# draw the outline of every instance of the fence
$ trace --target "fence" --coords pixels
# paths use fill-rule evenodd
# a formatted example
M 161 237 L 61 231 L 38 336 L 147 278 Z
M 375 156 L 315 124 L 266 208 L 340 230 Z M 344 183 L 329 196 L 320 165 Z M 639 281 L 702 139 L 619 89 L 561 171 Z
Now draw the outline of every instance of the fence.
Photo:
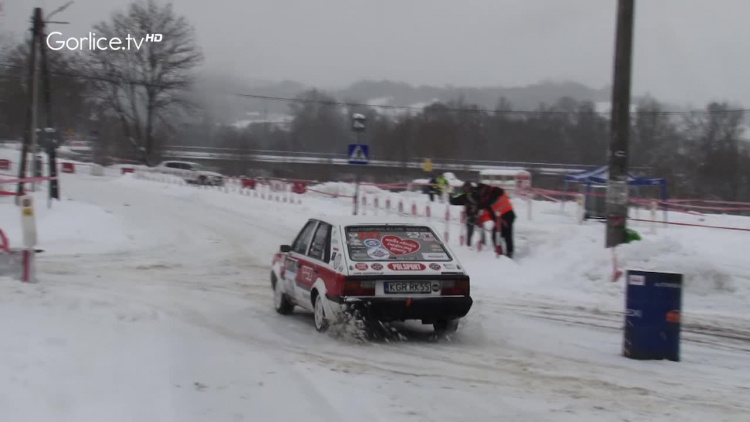
M 750 227 L 735 227 L 713 224 L 701 224 L 706 217 L 718 213 L 750 213 L 750 203 L 714 200 L 690 199 L 673 199 L 665 201 L 658 199 L 630 197 L 632 214 L 629 220 L 649 224 L 650 232 L 655 233 L 657 226 L 686 226 L 739 231 L 750 231 Z M 415 184 L 409 183 L 360 183 L 361 188 L 376 188 L 380 193 L 360 193 L 359 201 L 363 213 L 391 213 L 440 221 L 446 227 L 456 225 L 463 226 L 460 207 L 451 207 L 446 204 L 445 213 L 436 210 L 437 203 L 424 203 L 413 198 L 407 198 L 394 192 L 411 191 Z M 242 194 L 287 203 L 301 203 L 301 194 L 313 194 L 355 201 L 354 195 L 348 192 L 328 192 L 318 189 L 313 180 L 271 178 L 253 179 L 229 177 L 222 186 L 198 186 L 204 188 L 213 188 L 229 192 L 235 191 Z M 530 188 L 527 195 L 514 197 L 514 201 L 523 201 L 526 205 L 526 220 L 534 220 L 534 202 L 541 201 L 559 203 L 561 214 L 565 215 L 566 204 L 572 202 L 576 207 L 572 215 L 574 223 L 584 224 L 586 213 L 584 208 L 586 196 L 601 197 L 606 195 L 600 193 L 588 192 L 584 193 L 568 192 L 537 188 Z M 138 178 L 182 184 L 187 184 L 182 177 L 172 176 L 171 180 L 164 174 L 148 168 L 124 165 L 117 168 L 117 174 L 133 173 Z M 82 168 L 90 169 L 93 175 L 95 164 L 62 161 L 58 164 L 60 173 L 77 173 Z M 700 222 L 669 221 L 669 214 L 700 218 Z M 9 169 L 0 174 L 10 177 L 14 164 L 9 160 L 0 160 L 1 167 Z M 51 180 L 43 177 L 23 179 L 31 183 Z M 17 193 L 0 189 L 0 195 L 15 195 Z M 17 183 L 19 179 L 3 179 L 1 183 Z M 443 235 L 450 238 L 452 231 L 446 228 Z M 462 228 L 457 238 L 461 239 L 465 236 Z M 642 218 L 641 212 L 646 212 L 649 218 Z

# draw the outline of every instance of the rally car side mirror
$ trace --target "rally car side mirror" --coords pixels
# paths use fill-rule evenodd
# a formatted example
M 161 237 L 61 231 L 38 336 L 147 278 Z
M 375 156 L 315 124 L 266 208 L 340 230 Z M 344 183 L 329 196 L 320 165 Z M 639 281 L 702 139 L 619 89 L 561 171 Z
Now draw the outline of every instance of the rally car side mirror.
M 291 246 L 289 245 L 281 245 L 280 248 L 280 252 L 285 253 L 291 252 Z

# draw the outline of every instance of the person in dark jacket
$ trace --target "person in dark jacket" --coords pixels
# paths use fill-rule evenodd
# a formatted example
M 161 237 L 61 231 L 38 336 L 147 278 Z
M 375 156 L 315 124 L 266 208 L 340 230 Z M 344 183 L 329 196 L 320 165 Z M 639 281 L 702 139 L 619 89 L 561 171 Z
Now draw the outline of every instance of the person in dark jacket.
M 450 204 L 464 206 L 466 215 L 467 245 L 471 246 L 474 229 L 478 222 L 478 199 L 477 192 L 474 188 L 471 182 L 468 181 L 463 184 L 461 193 L 450 198 Z M 482 238 L 481 240 L 484 244 L 484 231 L 481 232 Z
M 428 182 L 428 186 L 426 186 L 427 194 L 429 195 L 430 201 L 430 202 L 434 202 L 434 198 L 437 192 L 437 179 L 434 175 Z
M 514 250 L 513 233 L 513 226 L 516 216 L 511 201 L 504 189 L 496 186 L 491 186 L 480 183 L 477 187 L 478 194 L 479 210 L 478 224 L 482 225 L 486 222 L 491 221 L 494 223 L 493 228 L 493 241 L 496 248 L 500 253 L 497 235 L 500 234 L 505 241 L 507 249 L 505 255 L 512 259 Z

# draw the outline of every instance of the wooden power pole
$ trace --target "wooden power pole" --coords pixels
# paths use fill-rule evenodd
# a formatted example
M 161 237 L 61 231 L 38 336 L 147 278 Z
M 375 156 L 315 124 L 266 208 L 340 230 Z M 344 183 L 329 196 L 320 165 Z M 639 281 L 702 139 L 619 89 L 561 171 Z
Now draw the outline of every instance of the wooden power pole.
M 51 85 L 44 30 L 47 22 L 43 19 L 42 8 L 35 8 L 32 17 L 32 28 L 31 47 L 29 63 L 29 101 L 27 113 L 28 127 L 24 138 L 19 169 L 19 179 L 24 179 L 29 176 L 34 177 L 42 173 L 41 164 L 37 158 L 43 146 L 47 153 L 49 165 L 49 199 L 59 199 L 59 182 L 57 178 L 57 166 L 55 154 L 57 145 L 56 134 L 52 119 L 51 96 Z M 43 137 L 40 139 L 37 131 L 39 122 L 38 109 L 40 75 L 44 84 L 45 120 L 45 130 L 40 132 Z M 24 182 L 19 180 L 17 190 L 17 200 L 24 192 Z M 73 2 L 70 2 L 52 13 L 51 16 L 67 8 Z M 31 182 L 32 190 L 35 190 L 36 182 Z M 32 158 L 29 164 L 29 154 Z M 67 23 L 65 22 L 51 22 L 55 23 Z
M 618 10 L 615 49 L 614 68 L 614 79 L 612 97 L 611 126 L 609 152 L 609 176 L 607 194 L 607 218 L 606 247 L 613 247 L 626 242 L 626 223 L 628 216 L 628 163 L 632 58 L 634 17 L 634 0 L 618 0 Z
M 22 148 L 21 159 L 19 169 L 19 179 L 27 178 L 28 155 L 32 154 L 31 165 L 31 177 L 34 177 L 36 166 L 37 122 L 38 80 L 39 69 L 38 56 L 38 49 L 43 47 L 43 42 L 41 39 L 43 25 L 42 12 L 42 8 L 35 8 L 32 19 L 32 26 L 31 51 L 29 69 L 29 101 L 27 113 L 28 125 Z M 17 189 L 17 200 L 24 192 L 24 182 L 19 181 Z

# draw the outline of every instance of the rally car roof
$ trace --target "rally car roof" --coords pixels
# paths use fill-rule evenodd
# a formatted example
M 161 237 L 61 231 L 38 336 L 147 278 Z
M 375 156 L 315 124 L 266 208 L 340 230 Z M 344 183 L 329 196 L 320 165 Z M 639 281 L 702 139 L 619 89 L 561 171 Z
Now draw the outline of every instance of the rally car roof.
M 378 225 L 401 226 L 430 226 L 430 224 L 418 222 L 398 221 L 387 221 L 388 217 L 368 216 L 335 216 L 327 215 L 329 216 L 322 215 L 324 216 L 313 216 L 312 219 L 323 221 L 335 225 L 343 226 L 364 225 Z

